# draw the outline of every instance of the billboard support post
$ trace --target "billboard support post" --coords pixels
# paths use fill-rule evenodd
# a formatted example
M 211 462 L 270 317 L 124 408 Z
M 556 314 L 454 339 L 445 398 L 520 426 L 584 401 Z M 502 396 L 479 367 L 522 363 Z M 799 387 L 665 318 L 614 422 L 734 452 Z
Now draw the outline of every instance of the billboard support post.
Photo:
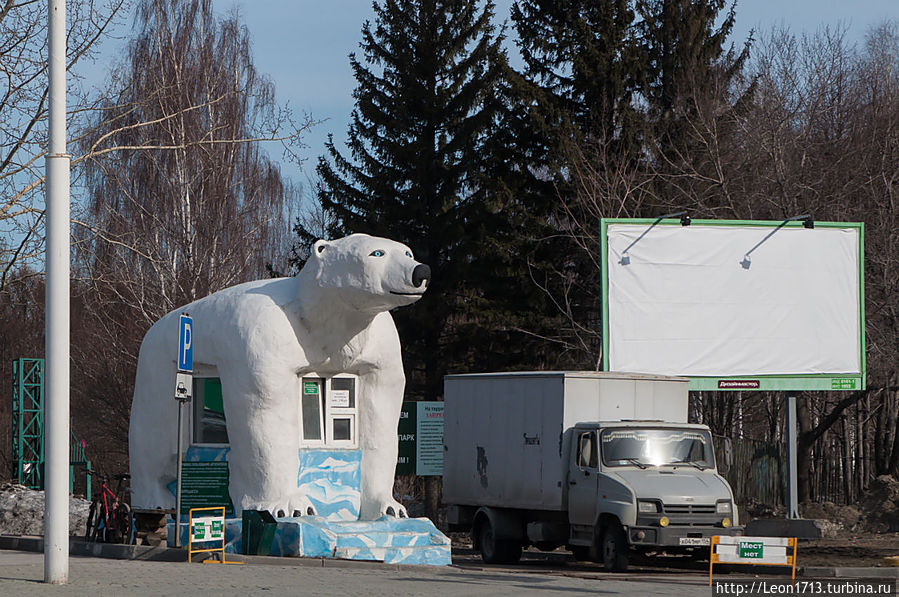
M 795 393 L 791 392 L 787 394 L 787 425 L 788 459 L 788 509 L 787 518 L 792 519 L 799 519 L 798 504 L 798 479 L 797 456 L 797 397 Z

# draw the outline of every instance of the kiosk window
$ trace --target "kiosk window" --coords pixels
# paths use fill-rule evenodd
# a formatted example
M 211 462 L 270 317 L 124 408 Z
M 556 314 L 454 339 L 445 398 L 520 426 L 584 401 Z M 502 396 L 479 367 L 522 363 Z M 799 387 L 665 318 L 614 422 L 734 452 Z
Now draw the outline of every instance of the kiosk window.
M 322 441 L 323 415 L 324 411 L 323 404 L 322 380 L 317 378 L 302 378 L 302 385 L 301 403 L 302 417 L 303 439 L 307 440 Z
M 222 394 L 222 385 L 219 378 L 195 378 L 193 380 L 193 441 L 197 444 L 229 444 L 226 426 Z

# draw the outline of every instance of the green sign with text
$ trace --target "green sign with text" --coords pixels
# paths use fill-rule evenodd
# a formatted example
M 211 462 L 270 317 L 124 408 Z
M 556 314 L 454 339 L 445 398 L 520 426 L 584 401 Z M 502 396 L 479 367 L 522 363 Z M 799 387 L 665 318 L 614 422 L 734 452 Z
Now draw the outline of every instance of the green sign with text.
M 182 487 L 181 514 L 188 514 L 191 508 L 218 506 L 225 506 L 227 515 L 232 515 L 234 511 L 228 490 L 229 478 L 228 462 L 184 462 L 182 464 Z
M 759 559 L 763 558 L 764 544 L 760 542 L 740 542 L 738 546 L 738 555 L 740 558 L 751 559 Z

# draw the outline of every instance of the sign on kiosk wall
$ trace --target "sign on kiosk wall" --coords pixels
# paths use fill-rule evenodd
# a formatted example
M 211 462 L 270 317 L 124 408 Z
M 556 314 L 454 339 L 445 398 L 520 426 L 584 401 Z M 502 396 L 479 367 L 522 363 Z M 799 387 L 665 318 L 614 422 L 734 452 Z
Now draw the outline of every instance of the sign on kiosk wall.
M 803 222 L 799 221 L 637 220 L 603 219 L 601 226 L 603 285 L 603 369 L 612 371 L 689 376 L 693 390 L 859 390 L 865 386 L 863 261 L 863 223 Z

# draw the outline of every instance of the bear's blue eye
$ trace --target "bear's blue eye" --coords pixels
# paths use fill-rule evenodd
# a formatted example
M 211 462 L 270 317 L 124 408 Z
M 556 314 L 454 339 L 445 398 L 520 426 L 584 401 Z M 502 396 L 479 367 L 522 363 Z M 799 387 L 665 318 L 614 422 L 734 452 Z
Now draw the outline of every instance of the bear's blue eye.
M 406 251 L 405 254 L 407 257 L 412 258 L 413 258 L 413 256 L 410 251 Z
M 385 252 L 381 250 L 374 250 L 370 255 L 370 256 L 379 257 L 383 257 L 385 254 Z

